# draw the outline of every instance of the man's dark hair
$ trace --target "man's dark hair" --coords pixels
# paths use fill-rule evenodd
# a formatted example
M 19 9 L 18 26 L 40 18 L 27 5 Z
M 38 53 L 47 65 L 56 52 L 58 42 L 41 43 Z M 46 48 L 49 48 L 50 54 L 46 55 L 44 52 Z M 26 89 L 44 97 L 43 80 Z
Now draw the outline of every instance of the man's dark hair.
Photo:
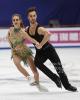
M 34 11 L 37 12 L 37 11 L 36 7 L 30 7 L 29 9 L 28 7 L 27 14 L 27 16 L 30 12 Z

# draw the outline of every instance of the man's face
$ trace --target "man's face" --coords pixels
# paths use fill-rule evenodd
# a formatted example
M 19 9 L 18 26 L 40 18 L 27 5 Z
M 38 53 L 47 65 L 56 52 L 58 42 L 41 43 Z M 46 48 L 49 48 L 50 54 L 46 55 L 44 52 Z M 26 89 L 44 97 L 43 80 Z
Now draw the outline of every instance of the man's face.
M 30 12 L 29 11 L 28 18 L 29 22 L 32 24 L 34 24 L 36 22 L 37 16 L 36 12 L 34 11 Z

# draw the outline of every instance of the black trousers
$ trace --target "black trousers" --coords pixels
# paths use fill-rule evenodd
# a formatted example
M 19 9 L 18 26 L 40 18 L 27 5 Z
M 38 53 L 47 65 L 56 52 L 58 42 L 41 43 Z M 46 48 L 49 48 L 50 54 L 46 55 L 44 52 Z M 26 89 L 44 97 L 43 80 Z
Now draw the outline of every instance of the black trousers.
M 50 44 L 48 44 L 48 45 L 39 50 L 36 50 L 35 61 L 34 59 L 35 64 L 37 67 L 39 69 L 45 74 L 53 81 L 56 81 L 56 79 L 58 76 L 52 72 L 49 68 L 50 67 L 47 68 L 43 63 L 48 59 L 51 61 L 57 72 L 59 76 L 64 87 L 67 89 L 69 85 L 69 82 L 67 76 L 64 71 L 62 67 L 62 65 L 58 55 L 56 52 L 54 47 Z

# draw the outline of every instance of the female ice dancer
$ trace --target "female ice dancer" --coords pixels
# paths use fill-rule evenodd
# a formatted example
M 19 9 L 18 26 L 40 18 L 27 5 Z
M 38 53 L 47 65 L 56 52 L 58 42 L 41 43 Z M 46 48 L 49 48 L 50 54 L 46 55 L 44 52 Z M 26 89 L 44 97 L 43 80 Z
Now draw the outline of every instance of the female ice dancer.
M 21 15 L 17 14 L 14 14 L 12 17 L 12 21 L 13 27 L 10 27 L 8 34 L 8 40 L 10 44 L 11 48 L 13 61 L 16 66 L 21 73 L 28 79 L 29 79 L 29 75 L 30 76 L 28 72 L 22 67 L 21 62 L 22 60 L 25 64 L 29 64 L 30 67 L 34 75 L 35 82 L 34 80 L 31 84 L 32 85 L 40 84 L 39 83 L 39 74 L 34 64 L 33 58 L 32 57 L 32 53 L 31 49 L 27 47 L 25 43 L 24 44 L 25 39 L 27 39 L 34 43 L 35 44 L 39 43 L 38 42 L 30 37 L 26 34 L 23 28 L 23 24 L 22 20 Z

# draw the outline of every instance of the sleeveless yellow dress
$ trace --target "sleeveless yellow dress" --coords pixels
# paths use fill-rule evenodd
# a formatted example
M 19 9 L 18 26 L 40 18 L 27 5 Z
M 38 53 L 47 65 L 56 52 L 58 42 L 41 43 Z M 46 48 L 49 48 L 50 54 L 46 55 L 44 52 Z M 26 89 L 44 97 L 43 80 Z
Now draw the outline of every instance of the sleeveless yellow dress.
M 25 39 L 23 34 L 25 33 L 22 33 L 21 29 L 19 32 L 15 32 L 13 27 L 10 32 L 9 40 L 12 48 L 12 56 L 15 55 L 16 55 L 21 58 L 22 61 L 26 64 L 28 63 L 26 61 L 28 56 L 32 56 L 32 52 L 30 48 L 26 46 L 26 44 L 24 42 Z M 15 48 L 18 47 L 18 49 Z

